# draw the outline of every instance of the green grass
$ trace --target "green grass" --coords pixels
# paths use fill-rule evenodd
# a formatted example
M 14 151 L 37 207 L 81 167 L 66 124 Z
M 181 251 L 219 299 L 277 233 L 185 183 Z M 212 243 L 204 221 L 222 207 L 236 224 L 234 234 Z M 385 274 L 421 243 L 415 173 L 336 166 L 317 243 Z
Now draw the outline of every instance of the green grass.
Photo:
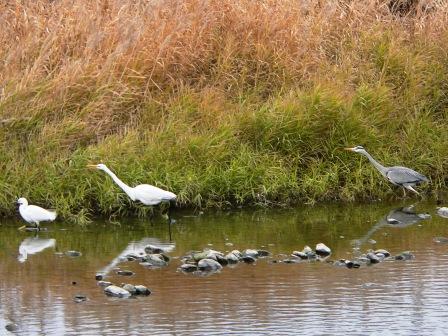
M 176 192 L 180 207 L 221 208 L 243 205 L 279 206 L 330 201 L 352 201 L 402 197 L 402 192 L 385 181 L 364 157 L 342 150 L 346 146 L 362 145 L 384 165 L 406 165 L 430 177 L 431 183 L 419 189 L 428 196 L 434 196 L 447 187 L 448 158 L 448 56 L 446 49 L 447 33 L 429 37 L 422 33 L 411 38 L 406 31 L 407 25 L 391 22 L 367 22 L 365 27 L 355 27 L 346 31 L 334 24 L 334 39 L 316 41 L 316 61 L 302 56 L 303 64 L 294 62 L 295 43 L 289 51 L 278 39 L 279 50 L 263 44 L 263 35 L 255 45 L 248 34 L 247 49 L 239 50 L 231 31 L 228 36 L 212 29 L 215 40 L 206 40 L 208 51 L 192 63 L 182 68 L 167 68 L 165 73 L 154 73 L 154 85 L 145 83 L 137 73 L 147 71 L 140 54 L 129 58 L 127 68 L 120 63 L 108 74 L 74 76 L 64 81 L 55 70 L 20 85 L 22 78 L 12 76 L 5 84 L 8 94 L 0 98 L 0 213 L 7 216 L 15 213 L 14 201 L 20 196 L 27 197 L 32 203 L 57 209 L 63 218 L 81 223 L 96 215 L 119 216 L 132 214 L 144 216 L 153 210 L 132 202 L 104 173 L 85 169 L 87 163 L 105 163 L 128 184 L 148 183 Z M 83 72 L 94 71 L 88 67 Z

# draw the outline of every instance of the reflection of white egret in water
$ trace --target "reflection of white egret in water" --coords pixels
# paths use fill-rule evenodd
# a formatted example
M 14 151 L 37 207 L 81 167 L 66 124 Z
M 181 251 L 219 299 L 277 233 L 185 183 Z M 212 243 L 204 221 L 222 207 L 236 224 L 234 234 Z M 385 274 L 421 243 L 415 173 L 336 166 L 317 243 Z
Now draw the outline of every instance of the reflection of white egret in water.
M 28 256 L 34 254 L 38 253 L 50 247 L 54 247 L 56 243 L 56 239 L 44 239 L 36 237 L 32 237 L 24 239 L 19 247 L 19 253 L 18 260 L 23 263 L 27 260 Z
M 431 217 L 428 213 L 416 213 L 413 205 L 407 207 L 403 207 L 392 210 L 384 217 L 379 220 L 362 238 L 353 241 L 354 245 L 360 246 L 366 242 L 375 232 L 384 227 L 388 227 L 403 228 L 410 226 Z
M 134 241 L 129 243 L 127 247 L 115 258 L 106 266 L 96 273 L 105 276 L 111 271 L 120 263 L 127 260 L 127 256 L 130 255 L 141 256 L 146 255 L 145 248 L 150 245 L 151 247 L 160 249 L 164 252 L 170 252 L 174 250 L 175 244 L 171 242 L 163 242 L 156 238 L 144 238 L 139 241 Z

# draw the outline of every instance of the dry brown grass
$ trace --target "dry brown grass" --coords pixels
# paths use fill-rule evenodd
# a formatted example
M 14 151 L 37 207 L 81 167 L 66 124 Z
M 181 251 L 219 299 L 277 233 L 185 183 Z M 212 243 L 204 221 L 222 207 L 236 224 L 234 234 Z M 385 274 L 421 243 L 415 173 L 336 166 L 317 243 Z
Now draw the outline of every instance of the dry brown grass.
M 68 111 L 78 113 L 91 129 L 98 132 L 130 121 L 129 112 L 138 113 L 140 105 L 152 100 L 165 104 L 163 98 L 187 86 L 198 88 L 214 86 L 232 94 L 254 88 L 267 94 L 291 83 L 305 87 L 332 80 L 335 73 L 327 70 L 339 66 L 342 72 L 356 72 L 362 65 L 358 50 L 366 45 L 361 41 L 368 35 L 390 31 L 394 39 L 412 41 L 438 39 L 446 34 L 448 6 L 442 1 L 426 1 L 418 12 L 404 17 L 392 14 L 388 8 L 389 1 L 320 1 L 266 0 L 260 1 L 238 0 L 143 1 L 103 0 L 82 1 L 64 0 L 11 0 L 0 3 L 2 28 L 0 34 L 0 82 L 3 102 L 14 95 L 27 100 L 15 108 L 5 108 L 5 113 L 13 115 L 18 108 L 21 115 L 53 110 L 51 117 L 59 118 Z M 356 77 L 348 75 L 348 83 Z

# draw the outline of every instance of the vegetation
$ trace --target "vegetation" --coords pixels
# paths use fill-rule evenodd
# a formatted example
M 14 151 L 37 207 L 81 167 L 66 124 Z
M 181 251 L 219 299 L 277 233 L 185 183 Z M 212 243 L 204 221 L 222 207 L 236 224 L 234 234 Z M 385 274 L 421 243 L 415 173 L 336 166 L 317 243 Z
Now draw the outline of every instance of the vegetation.
M 206 207 L 225 207 L 237 205 L 278 205 L 333 200 L 349 201 L 401 196 L 401 192 L 383 180 L 364 158 L 341 150 L 345 146 L 363 145 L 385 165 L 405 164 L 429 176 L 432 182 L 424 191 L 430 195 L 446 188 L 448 147 L 448 26 L 447 5 L 441 1 L 349 1 L 242 0 L 140 1 L 104 0 L 75 1 L 24 0 L 0 2 L 0 61 L 0 212 L 4 215 L 15 213 L 13 201 L 19 196 L 27 197 L 34 203 L 57 208 L 65 218 L 81 221 L 90 214 L 146 213 L 144 207 L 131 203 L 106 175 L 84 169 L 87 163 L 105 163 L 129 184 L 149 183 L 174 191 L 181 206 Z

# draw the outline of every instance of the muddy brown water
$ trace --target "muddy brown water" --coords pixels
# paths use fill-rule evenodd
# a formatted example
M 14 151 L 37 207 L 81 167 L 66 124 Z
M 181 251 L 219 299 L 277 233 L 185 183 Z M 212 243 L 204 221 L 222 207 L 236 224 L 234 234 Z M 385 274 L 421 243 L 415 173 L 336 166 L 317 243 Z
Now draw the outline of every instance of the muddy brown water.
M 199 216 L 187 211 L 174 213 L 177 223 L 172 226 L 171 241 L 166 224 L 162 221 L 151 222 L 141 219 L 122 219 L 120 225 L 99 220 L 85 229 L 59 222 L 44 225 L 49 230 L 38 234 L 17 231 L 20 221 L 2 220 L 0 228 L 0 335 L 9 334 L 4 325 L 14 322 L 20 335 L 440 335 L 448 334 L 448 244 L 434 243 L 433 237 L 448 236 L 448 219 L 437 216 L 435 203 L 416 203 L 416 213 L 429 213 L 431 218 L 423 220 L 395 210 L 410 204 L 331 205 L 271 210 L 236 210 L 225 212 L 207 212 Z M 376 265 L 357 269 L 340 268 L 323 262 L 292 264 L 272 263 L 307 245 L 313 246 L 321 241 L 332 249 L 331 260 L 354 258 L 354 239 L 363 252 L 371 248 L 384 248 L 395 254 L 410 249 L 416 258 L 410 261 L 386 261 Z M 222 251 L 251 248 L 266 249 L 273 253 L 272 257 L 258 260 L 255 265 L 241 264 L 209 276 L 198 276 L 176 272 L 181 256 L 192 250 L 200 250 L 207 247 Z M 156 244 L 168 249 L 172 259 L 168 267 L 160 269 L 147 269 L 135 262 L 120 262 L 118 256 L 147 244 Z M 95 274 L 100 271 L 107 274 L 105 281 L 148 285 L 152 292 L 150 296 L 125 299 L 107 297 L 96 283 Z M 135 275 L 128 277 L 115 275 L 116 268 L 134 271 Z M 81 251 L 82 257 L 70 257 L 61 253 L 70 250 Z M 78 304 L 72 300 L 76 294 L 86 295 L 88 300 Z

